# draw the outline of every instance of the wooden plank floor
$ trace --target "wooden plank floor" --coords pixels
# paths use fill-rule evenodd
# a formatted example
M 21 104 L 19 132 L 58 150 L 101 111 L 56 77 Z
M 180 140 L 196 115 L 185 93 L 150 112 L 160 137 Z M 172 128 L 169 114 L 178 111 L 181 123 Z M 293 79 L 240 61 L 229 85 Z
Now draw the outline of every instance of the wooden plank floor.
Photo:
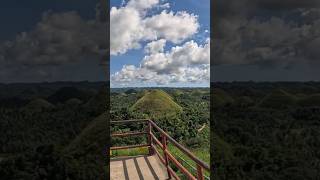
M 110 179 L 113 180 L 163 180 L 168 179 L 167 172 L 164 166 L 158 158 L 157 155 L 149 156 L 146 155 L 144 156 L 124 157 L 112 159 L 110 161 Z

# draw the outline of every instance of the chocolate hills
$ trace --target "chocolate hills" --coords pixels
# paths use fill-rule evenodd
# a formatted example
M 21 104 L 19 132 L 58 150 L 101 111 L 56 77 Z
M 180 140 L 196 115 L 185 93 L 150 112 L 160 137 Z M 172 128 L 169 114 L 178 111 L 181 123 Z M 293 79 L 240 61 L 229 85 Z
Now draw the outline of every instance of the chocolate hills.
M 303 98 L 298 102 L 300 106 L 307 107 L 318 106 L 319 108 L 320 104 L 320 94 L 313 94 L 308 96 L 307 96 L 304 98 Z
M 212 98 L 214 107 L 218 107 L 225 106 L 225 105 L 234 103 L 234 99 L 226 92 L 223 90 L 219 88 L 215 88 L 211 91 L 213 91 Z
M 156 116 L 159 117 L 166 115 L 172 115 L 177 114 L 182 112 L 182 107 L 176 103 L 170 95 L 165 92 L 166 91 L 155 89 L 157 90 L 150 90 L 146 91 L 144 95 L 130 108 L 130 110 L 144 113 L 145 114 L 149 115 L 152 117 Z
M 275 90 L 274 90 L 269 94 L 265 96 L 259 104 L 258 106 L 260 107 L 267 108 L 285 108 L 290 107 L 296 104 L 296 97 L 281 89 L 277 89 Z
M 39 112 L 43 110 L 53 109 L 55 106 L 49 102 L 44 99 L 38 98 L 32 100 L 22 108 L 24 111 L 37 112 Z

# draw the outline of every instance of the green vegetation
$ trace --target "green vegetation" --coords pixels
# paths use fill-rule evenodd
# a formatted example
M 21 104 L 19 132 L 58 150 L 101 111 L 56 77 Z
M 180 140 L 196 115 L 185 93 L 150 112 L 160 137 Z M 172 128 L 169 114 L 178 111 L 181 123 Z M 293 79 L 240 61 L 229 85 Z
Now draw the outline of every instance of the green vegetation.
M 290 179 L 294 180 L 303 179 L 316 179 L 320 176 L 319 171 L 320 153 L 319 155 L 320 141 L 320 103 L 319 99 L 320 83 L 310 82 L 302 83 L 294 82 L 272 83 L 234 82 L 232 83 L 215 83 L 211 85 L 217 89 L 221 89 L 234 99 L 234 103 L 226 103 L 222 106 L 215 106 L 213 110 L 213 121 L 214 125 L 211 130 L 211 141 L 213 178 L 216 180 L 239 179 L 266 180 L 272 179 L 285 180 Z M 225 95 L 218 91 L 213 91 L 214 96 L 220 96 L 224 99 Z
M 99 179 L 106 179 L 107 169 L 106 148 L 107 136 L 109 132 L 107 130 L 106 103 L 107 93 L 103 87 L 103 83 L 95 83 L 81 82 L 79 83 L 54 83 L 32 84 L 16 84 L 0 86 L 0 169 L 1 179 L 65 179 L 76 180 Z M 87 109 L 87 105 L 90 100 L 94 101 L 95 105 Z M 10 92 L 5 90 L 10 88 Z
M 209 129 L 210 125 L 209 118 L 209 88 L 166 88 L 158 89 L 136 88 L 134 89 L 112 89 L 111 96 L 111 120 L 118 121 L 116 120 L 147 118 L 151 117 L 161 128 L 170 134 L 170 136 L 189 149 L 198 157 L 209 164 L 210 160 L 210 147 L 209 138 L 210 134 Z M 112 138 L 112 146 L 139 144 L 146 143 L 146 137 L 129 137 L 125 138 Z M 116 125 L 112 126 L 112 132 L 143 131 L 145 126 L 135 124 L 121 125 Z M 173 152 L 174 156 L 183 163 L 182 158 L 189 164 L 196 167 L 193 161 L 182 153 L 171 144 L 168 145 L 169 150 Z M 112 152 L 112 156 L 122 156 L 142 154 L 147 153 L 137 149 L 131 150 L 120 150 Z M 193 172 L 192 168 L 185 164 L 186 167 Z M 176 171 L 178 169 L 171 164 Z
M 149 153 L 149 152 L 147 147 L 141 147 L 139 148 L 125 149 L 119 150 L 115 150 L 111 151 L 110 156 L 111 157 L 128 156 L 146 155 Z

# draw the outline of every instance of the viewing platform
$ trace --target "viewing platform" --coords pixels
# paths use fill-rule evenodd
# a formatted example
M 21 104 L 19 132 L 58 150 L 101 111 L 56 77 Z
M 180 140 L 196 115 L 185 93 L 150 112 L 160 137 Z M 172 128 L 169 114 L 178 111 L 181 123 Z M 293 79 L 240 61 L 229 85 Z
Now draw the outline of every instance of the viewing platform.
M 111 169 L 110 174 L 110 178 L 113 180 L 124 180 L 135 179 L 156 180 L 163 180 L 168 179 L 167 172 L 165 166 L 160 162 L 158 157 L 155 155 L 151 156 L 145 155 L 140 155 L 142 156 L 127 157 L 123 157 L 117 158 L 110 160 L 110 165 Z
M 115 157 L 110 159 L 110 179 L 113 180 L 149 180 L 156 179 L 154 180 L 176 179 L 180 180 L 182 176 L 191 180 L 206 180 L 211 179 L 205 175 L 204 171 L 210 172 L 209 166 L 206 163 L 199 159 L 187 149 L 176 141 L 171 137 L 151 120 L 147 119 L 140 120 L 111 121 L 111 124 L 117 124 L 142 123 L 147 125 L 146 131 L 140 132 L 112 133 L 111 137 L 122 137 L 147 135 L 147 144 L 142 144 L 126 146 L 117 146 L 109 148 L 111 151 L 115 150 L 137 148 L 145 147 L 148 148 L 148 155 L 143 155 L 120 157 Z M 187 163 L 183 163 L 183 158 L 174 156 L 167 147 L 169 143 L 173 145 L 196 164 L 196 168 Z M 156 134 L 161 138 L 157 138 Z M 176 170 L 172 170 L 174 166 Z M 176 173 L 178 169 L 180 173 Z M 185 164 L 189 166 L 187 168 Z

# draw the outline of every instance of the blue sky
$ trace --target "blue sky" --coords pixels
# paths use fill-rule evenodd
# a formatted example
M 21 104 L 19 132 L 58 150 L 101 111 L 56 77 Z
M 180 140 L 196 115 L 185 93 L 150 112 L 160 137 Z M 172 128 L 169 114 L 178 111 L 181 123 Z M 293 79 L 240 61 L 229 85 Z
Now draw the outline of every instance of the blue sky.
M 206 39 L 210 37 L 210 0 L 166 0 L 164 1 L 160 1 L 157 5 L 162 5 L 168 3 L 170 4 L 170 8 L 160 8 L 157 6 L 146 10 L 145 18 L 151 17 L 160 14 L 164 9 L 168 12 L 173 11 L 174 14 L 180 11 L 184 11 L 189 14 L 193 14 L 197 16 L 199 27 L 196 33 L 194 33 L 188 37 L 183 39 L 183 41 L 176 43 L 170 42 L 168 38 L 164 48 L 164 52 L 169 52 L 171 48 L 177 46 L 181 46 L 185 43 L 192 40 L 200 46 L 204 45 L 206 43 Z M 111 76 L 117 72 L 121 71 L 124 65 L 133 65 L 138 68 L 140 65 L 142 60 L 146 55 L 144 47 L 153 40 L 139 41 L 141 47 L 137 49 L 128 49 L 124 54 L 111 55 L 110 72 Z M 121 85 L 115 82 L 110 84 L 114 87 L 129 86 L 191 86 L 209 86 L 209 82 L 198 82 L 194 81 L 190 82 L 171 82 L 163 84 L 156 83 L 149 80 L 148 82 L 144 83 L 131 81 L 130 84 L 128 81 L 125 85 Z M 118 9 L 126 5 L 128 1 L 111 0 L 110 7 L 115 7 Z M 111 20 L 111 29 L 114 29 L 116 25 L 113 25 Z M 111 42 L 113 37 L 111 35 Z M 161 39 L 160 37 L 155 40 Z M 111 78 L 111 82 L 113 81 Z

